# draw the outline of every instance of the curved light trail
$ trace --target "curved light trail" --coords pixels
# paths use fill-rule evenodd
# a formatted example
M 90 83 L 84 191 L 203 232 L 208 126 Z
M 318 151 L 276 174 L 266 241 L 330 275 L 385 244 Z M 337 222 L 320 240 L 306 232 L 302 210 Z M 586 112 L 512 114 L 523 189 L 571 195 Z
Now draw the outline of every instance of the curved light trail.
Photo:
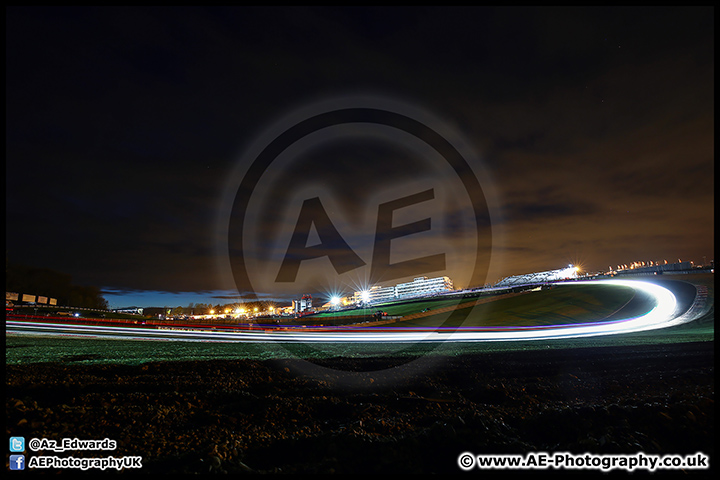
M 323 342 L 339 343 L 348 342 L 400 343 L 407 342 L 458 342 L 540 340 L 622 334 L 669 327 L 693 320 L 680 315 L 676 298 L 670 290 L 662 286 L 644 281 L 622 280 L 579 281 L 558 283 L 562 285 L 601 284 L 630 287 L 649 296 L 654 305 L 645 315 L 619 320 L 579 324 L 527 327 L 459 327 L 445 328 L 379 327 L 294 327 L 268 328 L 224 327 L 157 326 L 149 327 L 99 326 L 30 321 L 7 320 L 6 331 L 15 333 L 56 335 L 175 341 L 226 342 L 296 342 L 300 343 Z

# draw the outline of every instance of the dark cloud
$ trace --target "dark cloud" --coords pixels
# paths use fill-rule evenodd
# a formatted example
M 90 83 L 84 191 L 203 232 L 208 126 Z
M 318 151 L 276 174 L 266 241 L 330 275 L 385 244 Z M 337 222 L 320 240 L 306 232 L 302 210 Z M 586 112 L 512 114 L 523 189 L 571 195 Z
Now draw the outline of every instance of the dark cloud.
M 540 194 L 537 202 L 520 204 L 514 203 L 508 203 L 503 205 L 503 213 L 506 218 L 513 222 L 519 222 L 535 220 L 546 221 L 551 221 L 558 217 L 580 217 L 589 216 L 597 213 L 598 207 L 588 202 L 578 202 L 546 203 Z

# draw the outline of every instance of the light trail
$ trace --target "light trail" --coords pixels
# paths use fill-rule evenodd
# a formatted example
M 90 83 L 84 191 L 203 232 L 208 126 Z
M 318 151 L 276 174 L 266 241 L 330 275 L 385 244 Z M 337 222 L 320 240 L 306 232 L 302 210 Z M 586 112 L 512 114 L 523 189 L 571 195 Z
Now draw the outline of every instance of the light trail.
M 628 280 L 565 281 L 558 285 L 569 285 L 600 284 L 623 287 L 630 287 L 649 296 L 654 306 L 644 315 L 619 320 L 589 323 L 528 327 L 453 327 L 449 328 L 375 327 L 350 326 L 346 327 L 256 327 L 252 328 L 234 327 L 181 327 L 177 326 L 129 327 L 123 326 L 66 324 L 36 321 L 7 320 L 6 327 L 7 332 L 41 335 L 54 335 L 172 341 L 217 342 L 282 342 L 305 343 L 321 342 L 330 343 L 370 342 L 374 343 L 461 342 L 540 340 L 622 334 L 670 327 L 693 320 L 681 316 L 675 296 L 668 288 L 648 282 Z

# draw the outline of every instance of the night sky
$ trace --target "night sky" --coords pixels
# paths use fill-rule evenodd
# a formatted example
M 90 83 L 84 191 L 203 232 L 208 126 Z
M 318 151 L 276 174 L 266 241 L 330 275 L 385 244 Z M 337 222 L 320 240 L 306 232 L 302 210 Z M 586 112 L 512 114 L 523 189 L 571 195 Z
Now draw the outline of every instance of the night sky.
M 167 306 L 228 302 L 239 293 L 223 269 L 223 212 L 245 152 L 276 122 L 306 105 L 329 98 L 370 97 L 396 100 L 431 113 L 469 143 L 480 161 L 472 166 L 483 184 L 492 216 L 492 248 L 485 281 L 492 284 L 505 276 L 579 264 L 590 273 L 633 261 L 714 260 L 714 8 L 19 8 L 6 8 L 6 260 L 68 273 L 75 284 L 101 286 L 111 306 Z M 432 162 L 416 169 L 415 152 L 381 142 L 353 150 L 345 140 L 340 154 L 333 147 L 278 169 L 271 201 L 310 199 L 316 187 L 339 232 L 369 265 L 371 258 L 355 246 L 373 232 L 377 202 L 392 200 L 390 184 L 414 181 L 413 188 L 434 177 Z M 433 254 L 442 241 L 408 243 L 408 259 Z M 263 224 L 269 213 L 250 225 L 260 236 L 274 233 Z M 448 264 L 473 264 L 476 257 L 458 261 L 444 243 Z M 463 202 L 444 191 L 443 206 Z M 358 164 L 373 175 L 356 182 Z M 461 288 L 465 276 L 448 271 Z M 296 212 L 283 220 L 293 228 Z M 412 189 L 396 188 L 396 198 Z M 268 205 L 265 213 L 283 210 Z

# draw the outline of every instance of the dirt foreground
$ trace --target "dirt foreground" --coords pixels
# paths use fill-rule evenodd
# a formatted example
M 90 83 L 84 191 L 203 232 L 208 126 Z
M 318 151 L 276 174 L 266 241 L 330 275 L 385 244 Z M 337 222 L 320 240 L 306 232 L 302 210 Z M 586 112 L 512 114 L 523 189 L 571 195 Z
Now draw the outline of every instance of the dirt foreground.
M 151 363 L 138 366 L 58 364 L 6 365 L 6 403 L 7 437 L 46 438 L 112 439 L 118 443 L 115 451 L 26 452 L 27 458 L 37 455 L 72 455 L 76 457 L 142 456 L 142 469 L 124 469 L 121 473 L 459 473 L 458 456 L 462 453 L 519 453 L 538 452 L 684 454 L 703 453 L 714 459 L 714 342 L 632 347 L 612 347 L 478 354 L 439 359 L 433 366 L 419 361 L 406 364 L 397 359 L 332 359 L 310 365 L 302 360 L 175 362 Z M 47 473 L 68 472 L 61 469 L 48 469 Z

